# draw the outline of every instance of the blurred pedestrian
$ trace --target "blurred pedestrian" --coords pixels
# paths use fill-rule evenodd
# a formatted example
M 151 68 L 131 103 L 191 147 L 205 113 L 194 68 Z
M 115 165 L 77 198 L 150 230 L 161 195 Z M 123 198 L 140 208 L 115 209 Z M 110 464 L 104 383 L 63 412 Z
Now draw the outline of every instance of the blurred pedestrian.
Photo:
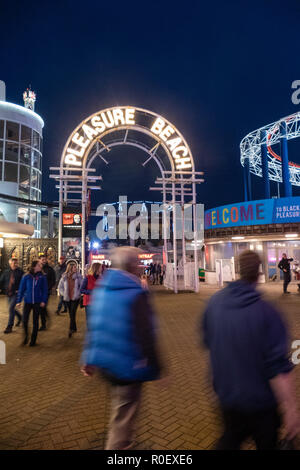
M 164 284 L 163 283 L 164 278 L 165 274 L 165 265 L 163 265 L 161 266 L 160 281 L 160 285 Z
M 296 280 L 297 281 L 298 281 L 297 285 L 298 289 L 298 292 L 300 292 L 300 282 L 299 284 L 300 278 L 300 268 L 298 260 L 297 262 L 295 262 L 294 268 L 293 270 L 295 274 Z
M 157 263 L 156 274 L 156 283 L 159 284 L 160 284 L 161 275 L 162 271 L 162 268 L 160 263 Z
M 141 284 L 143 288 L 143 289 L 148 290 L 149 290 L 148 282 L 147 277 L 147 275 L 146 274 L 142 274 L 141 277 Z
M 39 317 L 41 313 L 41 309 L 45 307 L 48 297 L 48 286 L 46 277 L 42 272 L 41 262 L 38 259 L 32 262 L 27 274 L 22 278 L 17 296 L 17 306 L 19 307 L 24 297 L 23 318 L 23 324 L 25 336 L 24 339 L 24 346 L 28 341 L 28 323 L 31 310 L 33 311 L 33 327 L 29 346 L 35 346 L 38 332 L 39 321 Z
M 22 269 L 18 265 L 18 260 L 15 258 L 9 258 L 9 268 L 7 269 L 1 274 L 0 283 L 2 289 L 5 293 L 7 297 L 9 310 L 9 315 L 7 327 L 4 331 L 5 335 L 11 333 L 14 325 L 15 315 L 18 319 L 16 326 L 19 326 L 21 323 L 22 317 L 20 313 L 16 310 L 17 299 L 17 295 L 19 287 L 22 277 L 24 273 Z
M 91 265 L 91 266 L 86 277 L 83 280 L 80 291 L 83 296 L 83 306 L 85 307 L 87 326 L 88 324 L 88 312 L 91 299 L 91 295 L 96 285 L 97 280 L 99 279 L 101 275 L 102 269 L 101 263 L 96 262 Z
M 41 308 L 41 326 L 39 330 L 40 331 L 46 330 L 47 326 L 47 318 L 49 321 L 49 315 L 47 309 L 47 304 L 49 300 L 49 298 L 52 292 L 52 289 L 55 285 L 55 272 L 53 268 L 49 265 L 47 256 L 45 254 L 41 254 L 39 257 L 42 267 L 42 271 L 45 276 L 46 276 L 48 288 L 48 299 L 44 307 Z
M 63 274 L 66 270 L 67 266 L 66 262 L 66 258 L 63 256 L 61 256 L 58 264 L 55 268 L 56 285 L 56 289 L 58 289 L 58 285 L 61 278 Z M 66 313 L 67 311 L 67 306 L 61 295 L 59 295 L 59 300 L 56 312 L 54 312 L 58 315 L 60 314 L 62 307 L 63 305 L 64 307 L 64 311 L 63 309 L 62 313 Z
M 80 299 L 81 294 L 80 289 L 82 282 L 82 278 L 81 274 L 77 270 L 77 264 L 69 262 L 67 268 L 65 272 L 62 276 L 58 286 L 59 293 L 63 298 L 66 303 L 69 312 L 70 322 L 68 337 L 71 338 L 73 333 L 77 331 L 76 318 L 76 314 Z
M 284 294 L 288 294 L 291 292 L 287 291 L 287 287 L 291 280 L 291 275 L 290 262 L 293 261 L 293 258 L 287 258 L 287 257 L 286 253 L 282 253 L 282 258 L 279 263 L 278 267 L 281 271 L 282 269 L 284 281 L 283 282 L 283 292 Z
M 152 280 L 152 284 L 154 285 L 156 280 L 157 272 L 157 264 L 156 262 L 151 264 L 150 273 Z
M 132 247 L 121 247 L 116 249 L 111 253 L 112 269 L 107 270 L 99 285 L 95 288 L 90 308 L 90 329 L 87 334 L 85 346 L 82 356 L 83 365 L 82 370 L 84 374 L 90 376 L 99 368 L 112 387 L 112 409 L 106 449 L 124 450 L 131 448 L 133 444 L 134 424 L 140 402 L 143 382 L 159 379 L 161 371 L 160 359 L 157 351 L 154 314 L 149 301 L 149 293 L 142 288 L 139 277 L 139 249 Z
M 279 406 L 281 410 L 287 439 L 293 439 L 299 431 L 299 421 L 292 375 L 292 365 L 288 358 L 289 349 L 286 329 L 280 315 L 273 305 L 263 300 L 256 289 L 261 261 L 258 255 L 251 251 L 244 251 L 239 258 L 241 279 L 231 283 L 225 288 L 212 296 L 205 310 L 203 319 L 204 341 L 210 352 L 214 387 L 221 404 L 225 430 L 217 446 L 219 450 L 237 450 L 245 439 L 251 436 L 260 450 L 275 450 L 277 446 L 278 432 L 280 424 Z

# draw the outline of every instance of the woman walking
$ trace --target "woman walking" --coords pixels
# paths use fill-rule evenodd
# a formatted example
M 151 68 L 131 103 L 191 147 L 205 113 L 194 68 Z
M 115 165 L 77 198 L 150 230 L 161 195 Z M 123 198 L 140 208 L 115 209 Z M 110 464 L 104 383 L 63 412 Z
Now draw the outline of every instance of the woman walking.
M 69 263 L 65 272 L 62 276 L 58 286 L 58 290 L 63 299 L 66 303 L 69 312 L 70 320 L 69 335 L 69 339 L 73 333 L 77 331 L 76 320 L 76 313 L 78 306 L 80 298 L 80 287 L 82 282 L 82 278 L 81 274 L 77 270 L 77 265 L 74 263 Z
M 89 307 L 91 300 L 91 294 L 93 290 L 95 287 L 97 280 L 100 278 L 102 269 L 101 263 L 92 263 L 87 275 L 84 279 L 81 286 L 81 294 L 83 294 L 83 306 L 85 307 L 86 315 L 87 327 L 88 325 L 88 313 Z
M 19 307 L 24 297 L 23 319 L 23 323 L 25 336 L 23 345 L 26 345 L 28 341 L 28 323 L 31 310 L 33 310 L 33 327 L 29 346 L 35 346 L 38 332 L 39 322 L 39 317 L 42 308 L 44 308 L 48 299 L 48 285 L 46 276 L 42 274 L 42 266 L 39 260 L 32 261 L 32 263 L 27 274 L 23 276 L 18 292 L 17 300 L 17 304 Z

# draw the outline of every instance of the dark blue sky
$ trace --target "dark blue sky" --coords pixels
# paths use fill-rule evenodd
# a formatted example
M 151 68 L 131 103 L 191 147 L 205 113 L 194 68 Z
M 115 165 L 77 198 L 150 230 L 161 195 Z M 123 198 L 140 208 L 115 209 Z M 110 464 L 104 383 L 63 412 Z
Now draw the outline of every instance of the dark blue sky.
M 1 15 L 0 42 L 0 78 L 7 83 L 7 100 L 21 104 L 23 91 L 30 82 L 38 97 L 36 111 L 44 118 L 43 201 L 57 200 L 56 190 L 48 178 L 48 166 L 58 165 L 62 149 L 69 134 L 82 119 L 104 107 L 130 104 L 150 109 L 164 116 L 180 129 L 191 147 L 198 171 L 204 170 L 206 182 L 199 189 L 199 199 L 209 207 L 242 200 L 243 196 L 242 170 L 239 161 L 239 141 L 250 131 L 300 109 L 291 102 L 291 83 L 300 77 L 300 42 L 299 38 L 300 0 L 202 1 L 102 2 L 102 0 L 22 2 L 0 0 Z M 147 176 L 140 166 L 141 157 L 124 150 L 112 156 L 115 167 L 109 170 L 109 181 L 104 182 L 103 198 L 113 200 L 116 194 L 128 192 L 129 198 L 157 199 L 157 194 L 149 195 L 147 189 L 154 178 L 150 170 Z M 131 162 L 126 184 L 119 171 L 125 172 L 124 164 L 118 166 L 117 160 L 121 157 Z M 299 163 L 300 143 L 292 146 L 292 158 Z M 256 198 L 262 197 L 260 181 L 255 178 Z

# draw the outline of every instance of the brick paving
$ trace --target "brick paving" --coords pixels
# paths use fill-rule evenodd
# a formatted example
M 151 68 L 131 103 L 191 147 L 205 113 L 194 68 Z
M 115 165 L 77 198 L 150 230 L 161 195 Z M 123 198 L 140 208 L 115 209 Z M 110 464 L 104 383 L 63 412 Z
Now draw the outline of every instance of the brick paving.
M 0 296 L 0 338 L 6 342 L 7 352 L 7 365 L 0 365 L 1 384 L 0 389 L 0 449 L 103 449 L 110 411 L 109 386 L 98 377 L 86 378 L 80 373 L 78 364 L 85 331 L 85 314 L 83 310 L 78 310 L 78 332 L 72 339 L 67 338 L 68 326 L 68 316 L 55 316 L 56 297 L 51 298 L 49 310 L 52 318 L 50 330 L 38 334 L 38 347 L 21 346 L 22 330 L 16 327 L 13 334 L 4 335 L 3 331 L 7 323 L 6 298 Z M 217 400 L 212 390 L 208 368 L 208 353 L 200 347 L 197 332 L 197 325 L 205 303 L 216 289 L 201 285 L 201 293 L 180 293 L 176 295 L 161 288 L 155 288 L 154 299 L 159 315 L 161 348 L 170 372 L 171 380 L 168 389 L 162 389 L 155 383 L 145 384 L 141 409 L 137 423 L 136 449 L 153 449 L 157 450 L 172 449 L 212 449 L 222 430 Z M 291 286 L 292 294 L 284 297 L 281 293 L 281 286 L 273 285 L 262 286 L 266 296 L 281 308 L 291 331 L 291 339 L 300 339 L 300 295 L 296 293 L 296 286 Z M 298 400 L 300 406 L 300 364 L 295 371 L 298 393 Z M 253 444 L 249 441 L 243 448 L 253 448 Z

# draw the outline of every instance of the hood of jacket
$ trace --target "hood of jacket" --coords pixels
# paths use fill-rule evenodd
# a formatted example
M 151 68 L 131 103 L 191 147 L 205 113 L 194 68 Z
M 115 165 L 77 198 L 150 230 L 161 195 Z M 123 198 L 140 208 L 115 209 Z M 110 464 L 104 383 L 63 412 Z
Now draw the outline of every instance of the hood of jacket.
M 110 290 L 135 289 L 140 289 L 141 285 L 140 281 L 138 277 L 126 271 L 121 270 L 117 269 L 107 269 L 104 274 L 101 280 L 101 287 L 105 287 L 105 289 Z
M 261 298 L 261 294 L 255 289 L 255 284 L 251 284 L 247 282 L 242 280 L 238 280 L 230 283 L 223 291 L 223 296 L 222 301 L 224 307 L 226 307 L 227 301 L 230 308 L 243 308 L 251 305 L 257 302 Z

